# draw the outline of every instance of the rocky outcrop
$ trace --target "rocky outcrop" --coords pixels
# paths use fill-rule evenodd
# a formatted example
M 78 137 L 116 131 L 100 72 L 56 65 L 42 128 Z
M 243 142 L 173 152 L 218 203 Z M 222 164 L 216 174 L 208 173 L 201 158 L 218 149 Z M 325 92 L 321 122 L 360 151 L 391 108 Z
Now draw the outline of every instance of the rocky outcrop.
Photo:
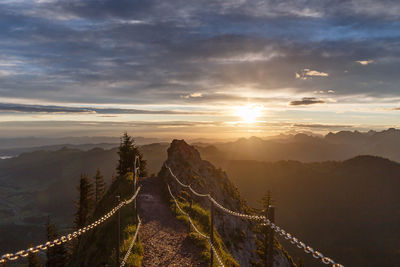
M 216 168 L 209 162 L 201 159 L 199 152 L 193 147 L 189 145 L 183 140 L 174 140 L 168 150 L 168 158 L 165 163 L 172 171 L 183 183 L 188 184 L 199 193 L 209 194 L 225 207 L 238 212 L 249 213 L 250 211 L 246 204 L 241 198 L 239 192 L 229 179 L 224 171 Z M 216 209 L 215 221 L 215 225 L 229 251 L 241 266 L 250 266 L 250 262 L 257 259 L 255 252 L 256 248 L 256 236 L 252 229 L 252 222 L 228 215 Z M 159 174 L 160 178 L 169 183 L 174 190 L 179 191 L 183 189 L 172 177 L 167 169 L 164 165 Z M 288 260 L 280 253 L 278 253 L 275 262 L 275 266 L 285 267 L 291 266 Z M 210 208 L 210 203 L 208 199 L 196 197 L 194 200 L 201 203 L 205 208 Z

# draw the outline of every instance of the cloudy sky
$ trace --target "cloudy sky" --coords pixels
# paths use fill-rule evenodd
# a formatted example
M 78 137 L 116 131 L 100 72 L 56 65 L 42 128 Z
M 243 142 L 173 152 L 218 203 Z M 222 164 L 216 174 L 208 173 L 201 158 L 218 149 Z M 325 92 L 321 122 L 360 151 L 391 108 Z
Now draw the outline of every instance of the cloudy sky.
M 212 137 L 267 136 L 281 132 L 300 131 L 312 131 L 322 133 L 330 131 L 380 129 L 400 126 L 400 2 L 395 0 L 252 0 L 168 0 L 164 1 L 138 0 L 2 0 L 0 4 L 0 136 L 58 135 L 63 136 L 92 135 L 118 135 L 126 129 L 133 135 L 171 137 Z

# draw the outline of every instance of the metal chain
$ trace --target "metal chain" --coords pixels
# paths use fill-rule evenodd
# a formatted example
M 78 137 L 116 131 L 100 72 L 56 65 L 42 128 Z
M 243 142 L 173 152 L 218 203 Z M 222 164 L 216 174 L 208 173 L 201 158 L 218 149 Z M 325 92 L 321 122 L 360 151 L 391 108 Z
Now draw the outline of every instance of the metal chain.
M 219 203 L 213 198 L 210 195 L 209 197 L 210 201 L 211 201 L 219 208 L 223 211 L 233 216 L 234 216 L 251 220 L 264 220 L 266 219 L 265 216 L 253 215 L 245 214 L 236 212 L 228 209 L 223 206 Z
M 173 173 L 171 169 L 165 164 L 166 168 L 168 168 L 171 174 L 180 185 L 191 190 L 191 192 L 198 196 L 203 197 L 208 197 L 210 201 L 211 201 L 220 209 L 226 213 L 230 214 L 230 215 L 251 220 L 263 221 L 266 223 L 262 225 L 270 226 L 273 230 L 298 247 L 303 249 L 307 255 L 311 253 L 314 258 L 319 259 L 325 264 L 330 264 L 334 267 L 344 267 L 344 266 L 336 262 L 330 258 L 325 256 L 320 252 L 315 250 L 309 246 L 307 246 L 292 235 L 279 227 L 273 223 L 264 216 L 244 214 L 233 211 L 224 207 L 208 194 L 202 194 L 198 193 L 194 190 L 188 185 L 183 184 Z
M 96 227 L 104 222 L 114 215 L 120 208 L 131 203 L 137 196 L 141 188 L 140 186 L 133 196 L 129 200 L 125 200 L 121 202 L 108 213 L 103 216 L 99 219 L 91 224 L 77 230 L 72 233 L 62 236 L 52 241 L 49 241 L 43 244 L 13 253 L 9 253 L 2 255 L 0 259 L 0 263 L 4 263 L 7 261 L 12 261 L 16 260 L 21 257 L 23 258 L 27 257 L 31 253 L 36 253 L 40 251 L 40 250 L 44 251 L 56 245 L 61 245 L 59 244 L 65 243 L 73 239 L 78 237 L 88 231 Z
M 133 247 L 138 235 L 139 229 L 141 225 L 141 221 L 139 216 L 138 218 L 138 222 L 136 230 L 134 236 L 127 252 L 124 257 L 122 262 L 121 263 L 120 267 L 126 266 L 125 265 L 126 263 Z
M 345 267 L 341 264 L 337 263 L 333 260 L 330 258 L 325 256 L 320 252 L 316 250 L 302 242 L 291 234 L 282 229 L 278 226 L 269 220 L 265 218 L 265 223 L 261 225 L 269 226 L 272 229 L 278 234 L 283 237 L 287 240 L 292 244 L 297 246 L 299 248 L 303 249 L 305 253 L 310 254 L 314 257 L 314 258 L 319 259 L 325 264 L 330 264 L 334 267 Z
M 187 185 L 181 182 L 174 174 L 169 166 L 165 163 L 164 166 L 168 169 L 170 173 L 181 186 L 187 188 L 190 186 L 188 185 Z M 201 195 L 202 197 L 202 194 L 198 194 Z M 206 196 L 205 194 L 204 196 Z
M 190 191 L 194 194 L 200 197 L 206 197 L 212 202 L 219 208 L 223 211 L 231 215 L 235 216 L 252 220 L 266 220 L 265 216 L 252 215 L 235 212 L 226 208 L 219 203 L 213 198 L 212 198 L 210 194 L 202 194 L 197 192 L 193 189 L 192 189 L 190 185 L 186 185 L 179 180 L 173 173 L 171 169 L 165 164 L 165 167 L 168 168 L 171 174 L 175 179 L 182 187 L 189 188 Z
M 176 199 L 172 193 L 169 185 L 167 183 L 168 190 L 175 203 L 176 206 L 182 214 L 184 214 L 188 219 L 190 223 L 193 228 L 199 235 L 207 240 L 210 246 L 213 251 L 220 266 L 224 267 L 224 265 L 216 250 L 216 249 L 212 243 L 210 237 L 200 232 L 196 226 L 194 224 L 191 218 L 188 213 L 185 212 L 179 205 Z

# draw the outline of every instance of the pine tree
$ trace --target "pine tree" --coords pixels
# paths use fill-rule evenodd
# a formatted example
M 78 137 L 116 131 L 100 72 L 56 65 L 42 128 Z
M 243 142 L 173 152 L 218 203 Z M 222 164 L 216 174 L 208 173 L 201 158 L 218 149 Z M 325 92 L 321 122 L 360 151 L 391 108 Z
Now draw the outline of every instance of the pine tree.
M 61 245 L 56 245 L 47 249 L 46 254 L 47 256 L 46 267 L 61 267 L 66 266 L 68 257 L 68 255 L 65 247 L 64 244 L 59 244 Z M 57 238 L 58 238 L 58 233 L 56 227 L 56 226 L 53 222 L 52 224 L 49 218 L 46 225 L 47 239 L 48 241 L 52 241 Z
M 106 191 L 106 182 L 105 182 L 103 177 L 101 174 L 99 169 L 98 168 L 94 177 L 95 193 L 95 204 L 97 205 L 104 195 Z
M 267 215 L 268 209 L 272 204 L 273 206 L 274 200 L 273 202 L 272 194 L 270 190 L 267 191 L 267 192 L 261 200 L 260 203 L 261 203 L 264 210 Z
M 77 209 L 75 213 L 75 217 L 74 222 L 76 230 L 77 229 L 81 228 L 88 224 L 90 215 L 91 215 L 93 208 L 93 186 L 90 182 L 88 176 L 85 174 L 81 174 L 80 181 L 78 189 L 79 193 L 79 199 L 76 203 L 76 205 Z
M 120 158 L 119 159 L 118 164 L 116 169 L 119 176 L 123 176 L 128 172 L 134 172 L 134 164 L 135 156 L 139 156 L 140 173 L 141 177 L 146 175 L 146 162 L 143 157 L 135 143 L 132 137 L 125 132 L 121 138 L 118 154 Z
M 42 267 L 42 263 L 41 265 L 40 260 L 37 254 L 35 253 L 30 252 L 28 255 L 28 267 Z M 31 247 L 33 247 L 32 243 L 30 246 Z
M 261 226 L 255 231 L 258 232 L 256 243 L 256 247 L 257 247 L 255 251 L 258 256 L 259 256 L 259 260 L 255 262 L 251 262 L 253 266 L 265 266 L 266 258 L 267 256 L 265 252 L 266 248 L 265 247 L 265 241 L 268 237 L 268 232 L 266 227 L 265 226 Z M 271 191 L 268 190 L 264 197 L 259 201 L 263 208 L 259 211 L 265 214 L 268 214 L 268 209 L 274 202 L 273 200 Z

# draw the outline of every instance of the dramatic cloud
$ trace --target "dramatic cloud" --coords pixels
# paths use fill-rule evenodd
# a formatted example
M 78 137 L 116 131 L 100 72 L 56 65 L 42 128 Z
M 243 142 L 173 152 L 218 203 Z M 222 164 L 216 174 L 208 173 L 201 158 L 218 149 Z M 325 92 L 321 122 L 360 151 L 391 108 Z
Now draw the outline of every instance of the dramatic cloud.
M 327 103 L 323 100 L 312 97 L 305 97 L 301 99 L 303 100 L 292 101 L 291 100 L 290 105 L 294 106 L 307 105 L 320 104 Z
M 19 103 L 21 106 L 0 105 L 0 120 L 12 120 L 11 111 L 16 117 L 25 114 L 51 113 L 99 115 L 105 119 L 116 114 L 169 115 L 178 117 L 182 115 L 209 115 L 196 120 L 215 120 L 212 116 L 215 109 L 228 110 L 233 106 L 255 103 L 284 112 L 297 106 L 324 103 L 325 100 L 309 98 L 288 102 L 316 92 L 321 95 L 333 94 L 348 106 L 336 107 L 342 112 L 354 112 L 361 99 L 367 101 L 365 109 L 374 110 L 390 109 L 400 97 L 398 68 L 400 63 L 400 2 L 389 0 L 325 0 L 284 1 L 266 0 L 199 1 L 195 0 L 148 1 L 128 0 L 58 0 L 44 1 L 10 0 L 0 2 L 0 103 Z M 388 106 L 376 107 L 382 99 L 392 99 Z M 122 106 L 136 107 L 134 109 L 118 109 Z M 102 106 L 111 107 L 107 109 L 93 108 Z M 312 119 L 321 117 L 308 114 Z M 220 121 L 230 119 L 219 117 Z M 279 118 L 281 114 L 273 113 Z

